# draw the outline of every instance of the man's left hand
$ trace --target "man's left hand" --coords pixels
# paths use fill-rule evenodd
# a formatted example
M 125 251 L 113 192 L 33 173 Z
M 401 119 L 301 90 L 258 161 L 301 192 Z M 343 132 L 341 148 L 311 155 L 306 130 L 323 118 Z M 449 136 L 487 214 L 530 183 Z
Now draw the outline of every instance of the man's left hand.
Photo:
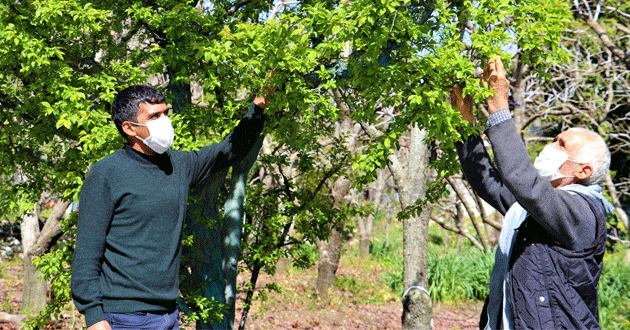
M 489 60 L 484 70 L 481 80 L 487 82 L 489 87 L 493 90 L 495 94 L 487 99 L 488 111 L 491 114 L 500 110 L 509 108 L 508 98 L 509 94 L 509 83 L 506 77 L 506 73 L 500 56 L 496 54 L 494 58 Z

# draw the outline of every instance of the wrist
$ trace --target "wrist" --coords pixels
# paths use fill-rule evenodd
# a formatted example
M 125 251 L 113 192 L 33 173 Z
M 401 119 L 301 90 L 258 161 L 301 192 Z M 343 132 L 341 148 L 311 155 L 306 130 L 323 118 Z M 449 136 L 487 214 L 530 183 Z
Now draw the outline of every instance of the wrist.
M 488 112 L 491 114 L 504 109 L 509 109 L 509 105 L 507 101 L 503 102 L 491 103 L 489 101 L 488 106 Z
M 266 109 L 267 107 L 267 99 L 263 97 L 259 96 L 258 96 L 254 98 L 254 104 L 255 104 L 261 108 Z

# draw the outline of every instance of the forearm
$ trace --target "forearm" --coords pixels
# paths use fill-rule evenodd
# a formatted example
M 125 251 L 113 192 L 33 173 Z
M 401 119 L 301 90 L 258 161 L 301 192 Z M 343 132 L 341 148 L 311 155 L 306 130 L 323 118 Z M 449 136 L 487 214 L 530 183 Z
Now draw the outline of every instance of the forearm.
M 256 103 L 252 102 L 248 112 L 244 115 L 239 123 L 232 132 L 227 136 L 225 140 L 221 142 L 224 150 L 227 149 L 227 155 L 226 162 L 231 165 L 244 159 L 249 152 L 260 135 L 262 131 L 265 119 L 264 108 L 260 107 Z
M 248 111 L 243 117 L 235 129 L 223 141 L 209 145 L 197 151 L 189 153 L 190 156 L 189 161 L 192 165 L 193 170 L 191 176 L 191 188 L 215 174 L 241 161 L 246 157 L 261 134 L 264 124 L 265 118 L 264 109 L 252 102 Z
M 473 189 L 479 196 L 502 214 L 504 214 L 515 201 L 513 196 L 503 183 L 496 169 L 483 145 L 482 139 L 478 136 L 470 136 L 462 143 L 456 143 L 456 146 L 462 168 L 467 180 Z
M 93 324 L 105 319 L 104 317 L 102 303 L 102 293 L 100 290 L 100 263 L 98 259 L 92 257 L 95 253 L 88 252 L 87 249 L 82 242 L 78 240 L 78 245 L 73 258 L 73 266 L 71 284 L 72 297 L 75 305 L 81 314 L 85 314 L 86 324 L 88 327 Z

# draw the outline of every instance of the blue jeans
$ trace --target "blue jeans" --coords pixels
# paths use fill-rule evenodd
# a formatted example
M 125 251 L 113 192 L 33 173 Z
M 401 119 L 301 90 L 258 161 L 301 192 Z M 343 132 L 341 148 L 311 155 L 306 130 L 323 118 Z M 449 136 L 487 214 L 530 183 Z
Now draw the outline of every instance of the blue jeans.
M 159 314 L 147 313 L 143 312 L 139 313 L 105 313 L 106 320 L 111 326 L 112 330 L 125 329 L 135 329 L 158 330 L 179 330 L 179 312 L 177 309 L 171 313 Z

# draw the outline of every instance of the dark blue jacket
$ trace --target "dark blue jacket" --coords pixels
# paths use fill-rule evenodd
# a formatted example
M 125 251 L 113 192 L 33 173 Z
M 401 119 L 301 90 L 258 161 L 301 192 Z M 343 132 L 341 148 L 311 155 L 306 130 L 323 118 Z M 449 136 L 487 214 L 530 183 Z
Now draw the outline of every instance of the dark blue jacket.
M 511 119 L 488 128 L 485 132 L 494 150 L 494 163 L 490 158 L 479 136 L 471 136 L 457 146 L 460 161 L 467 180 L 479 196 L 504 215 L 514 203 L 518 203 L 527 211 L 528 217 L 520 228 L 511 252 L 508 273 L 507 302 L 511 308 L 515 328 L 544 329 L 571 329 L 580 328 L 599 329 L 597 305 L 597 283 L 601 272 L 605 238 L 604 218 L 610 207 L 608 202 L 584 197 L 552 186 L 549 181 L 540 177 Z M 492 322 L 500 327 L 502 321 L 493 319 Z M 482 322 L 486 314 L 482 311 Z
M 571 250 L 556 245 L 536 221 L 528 218 L 519 229 L 517 239 L 510 263 L 509 276 L 509 293 L 513 312 L 515 329 L 600 329 L 598 308 L 597 285 L 603 266 L 602 258 L 605 252 L 606 232 L 605 218 L 602 210 L 598 209 L 588 197 L 583 197 L 590 205 L 593 212 L 597 217 L 597 235 L 592 245 L 580 250 Z

